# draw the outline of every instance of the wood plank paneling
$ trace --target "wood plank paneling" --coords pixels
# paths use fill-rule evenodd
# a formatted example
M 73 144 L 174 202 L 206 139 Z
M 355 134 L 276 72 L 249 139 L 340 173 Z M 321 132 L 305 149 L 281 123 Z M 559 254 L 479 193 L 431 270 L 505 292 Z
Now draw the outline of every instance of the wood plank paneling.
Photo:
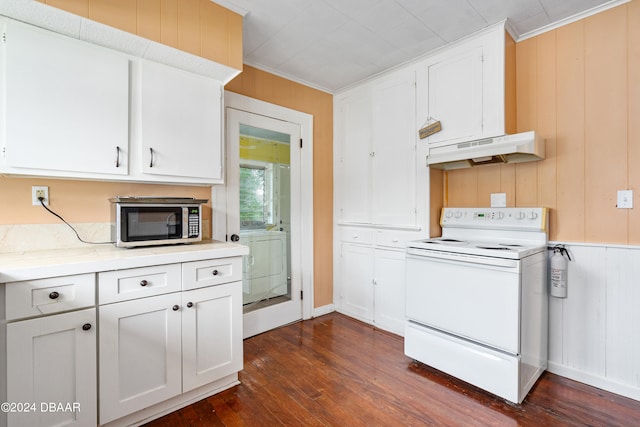
M 562 334 L 564 346 L 562 365 L 603 377 L 605 376 L 606 343 L 606 330 L 605 323 L 601 317 L 606 311 L 606 251 L 604 247 L 597 248 L 577 246 L 571 248 L 572 257 L 576 262 L 569 262 L 568 275 L 567 298 L 562 300 L 563 307 Z
M 616 209 L 616 190 L 627 189 L 627 52 L 626 7 L 618 7 L 587 18 L 584 25 L 585 43 L 585 172 L 585 241 L 606 241 L 616 243 L 627 243 L 628 210 Z
M 478 181 L 477 186 L 478 196 L 477 201 L 480 206 L 490 206 L 491 202 L 490 197 L 491 193 L 498 193 L 502 192 L 500 181 L 501 169 L 498 167 L 477 167 L 477 177 Z
M 202 26 L 201 24 L 201 56 L 207 58 L 226 57 L 229 61 L 228 54 L 229 49 L 228 42 L 228 35 L 229 31 L 228 24 L 228 20 L 219 18 L 224 17 L 224 11 L 222 7 L 210 1 L 201 3 Z
M 627 45 L 628 71 L 627 75 L 628 83 L 627 94 L 628 110 L 627 116 L 628 128 L 628 137 L 627 141 L 628 153 L 628 188 L 634 190 L 634 209 L 628 211 L 629 218 L 628 239 L 628 244 L 640 245 L 640 169 L 637 165 L 640 165 L 640 42 L 640 1 L 636 0 L 628 4 Z
M 81 16 L 88 16 L 89 12 L 89 0 L 78 0 L 74 1 L 62 0 L 36 0 L 42 3 L 46 4 L 50 6 L 65 10 L 71 13 Z
M 161 37 L 160 42 L 171 47 L 178 48 L 178 0 L 160 0 L 161 8 Z
M 89 14 L 87 18 L 133 34 L 137 34 L 137 18 L 136 2 L 128 0 L 89 0 Z
M 584 21 L 577 22 L 560 28 L 556 31 L 557 41 L 557 127 L 556 145 L 557 149 L 557 205 L 558 213 L 556 234 L 558 239 L 573 241 L 583 241 L 585 236 L 584 223 L 585 197 L 584 134 L 585 130 L 584 57 Z
M 200 0 L 178 0 L 178 12 L 177 16 L 178 22 L 178 49 L 197 55 L 201 55 L 201 27 Z
M 162 40 L 162 33 L 161 18 L 162 14 L 161 3 L 156 0 L 137 0 L 137 13 L 136 17 L 137 29 L 137 34 L 145 38 L 152 40 Z
M 80 0 L 76 1 L 54 0 L 37 0 L 47 4 L 90 19 L 208 59 L 242 71 L 242 16 L 208 0 Z
M 505 34 L 505 130 L 507 134 L 516 133 L 517 131 L 517 84 L 516 48 L 516 43 L 507 31 Z
M 524 41 L 518 45 L 516 65 L 518 71 L 517 82 L 517 132 L 537 130 L 538 101 L 537 94 L 537 39 L 533 38 Z M 537 206 L 537 162 L 533 163 L 515 164 L 515 206 Z
M 517 77 L 517 132 L 524 132 L 536 129 L 538 109 L 537 87 L 538 65 L 538 38 L 532 38 L 519 43 L 517 47 L 516 67 L 518 72 Z
M 430 236 L 441 236 L 442 232 L 439 221 L 442 207 L 446 205 L 446 200 L 444 200 L 445 189 L 444 172 L 437 169 L 429 169 L 429 176 L 430 187 L 429 200 L 429 230 Z
M 516 206 L 516 168 L 514 164 L 510 164 L 506 165 L 500 165 L 500 186 L 501 192 L 507 193 L 507 206 L 512 207 Z
M 448 203 L 447 206 L 458 207 L 469 207 L 478 206 L 477 175 L 478 168 L 470 168 L 444 172 L 447 176 Z
M 606 274 L 606 315 L 605 319 L 606 329 L 606 340 L 604 344 L 606 349 L 606 372 L 607 378 L 624 384 L 630 382 L 632 386 L 640 387 L 640 309 L 640 293 L 637 286 L 640 281 L 640 251 L 635 251 L 618 248 L 608 248 L 606 256 L 607 261 Z
M 556 52 L 556 32 L 548 32 L 538 37 L 536 54 L 538 58 L 536 64 L 537 68 L 536 93 L 538 109 L 537 114 L 537 123 L 535 128 L 539 135 L 545 139 L 546 160 L 541 162 L 536 162 L 537 170 L 537 205 L 550 208 L 549 228 L 550 240 L 557 240 L 557 202 L 556 197 L 557 167 L 556 142 L 556 123 L 557 119 L 556 100 L 557 95 L 556 80 L 557 57 Z

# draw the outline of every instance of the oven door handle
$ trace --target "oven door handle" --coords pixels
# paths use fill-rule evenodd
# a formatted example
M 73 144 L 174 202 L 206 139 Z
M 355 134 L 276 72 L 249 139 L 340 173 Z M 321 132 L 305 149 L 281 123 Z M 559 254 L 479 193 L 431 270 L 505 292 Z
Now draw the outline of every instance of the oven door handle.
M 407 259 L 418 260 L 416 261 L 426 260 L 459 264 L 473 264 L 479 266 L 490 266 L 517 270 L 519 266 L 519 261 L 514 259 L 497 258 L 474 255 L 446 252 L 431 250 L 425 250 L 413 248 L 407 248 Z

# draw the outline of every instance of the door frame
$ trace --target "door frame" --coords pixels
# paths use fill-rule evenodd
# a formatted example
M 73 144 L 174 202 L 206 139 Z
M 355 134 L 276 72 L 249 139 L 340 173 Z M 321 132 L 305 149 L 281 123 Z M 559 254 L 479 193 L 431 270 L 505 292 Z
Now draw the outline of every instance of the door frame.
M 301 288 L 303 293 L 302 306 L 302 319 L 310 319 L 313 313 L 314 301 L 314 280 L 313 192 L 313 119 L 312 115 L 231 92 L 224 91 L 224 101 L 225 115 L 227 107 L 243 111 L 293 123 L 300 125 L 300 134 L 303 141 L 303 148 L 301 152 L 301 214 L 300 212 L 302 234 L 300 239 L 301 243 L 301 253 L 311 255 L 300 257 Z M 227 234 L 226 219 L 227 213 L 226 198 L 226 185 L 212 187 L 212 239 L 225 241 Z M 223 176 L 226 176 L 227 153 L 225 148 L 225 158 Z M 226 142 L 226 131 L 223 127 L 222 139 Z

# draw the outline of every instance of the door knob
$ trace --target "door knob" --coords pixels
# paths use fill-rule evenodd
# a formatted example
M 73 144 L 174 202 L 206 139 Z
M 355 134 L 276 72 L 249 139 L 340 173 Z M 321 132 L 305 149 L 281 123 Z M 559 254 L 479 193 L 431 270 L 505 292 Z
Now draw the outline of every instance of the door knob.
M 237 234 L 232 234 L 231 237 L 231 241 L 234 242 L 238 242 L 240 238 Z

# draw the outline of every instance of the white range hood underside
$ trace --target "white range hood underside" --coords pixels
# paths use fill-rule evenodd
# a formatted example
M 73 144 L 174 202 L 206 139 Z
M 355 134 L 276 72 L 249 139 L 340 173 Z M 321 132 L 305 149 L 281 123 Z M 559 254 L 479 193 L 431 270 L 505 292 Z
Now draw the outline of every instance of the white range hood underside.
M 483 165 L 499 163 L 516 163 L 541 160 L 545 158 L 545 147 L 544 140 L 533 131 L 473 141 L 462 142 L 448 145 L 428 148 L 427 165 L 433 168 L 447 170 L 466 168 Z

